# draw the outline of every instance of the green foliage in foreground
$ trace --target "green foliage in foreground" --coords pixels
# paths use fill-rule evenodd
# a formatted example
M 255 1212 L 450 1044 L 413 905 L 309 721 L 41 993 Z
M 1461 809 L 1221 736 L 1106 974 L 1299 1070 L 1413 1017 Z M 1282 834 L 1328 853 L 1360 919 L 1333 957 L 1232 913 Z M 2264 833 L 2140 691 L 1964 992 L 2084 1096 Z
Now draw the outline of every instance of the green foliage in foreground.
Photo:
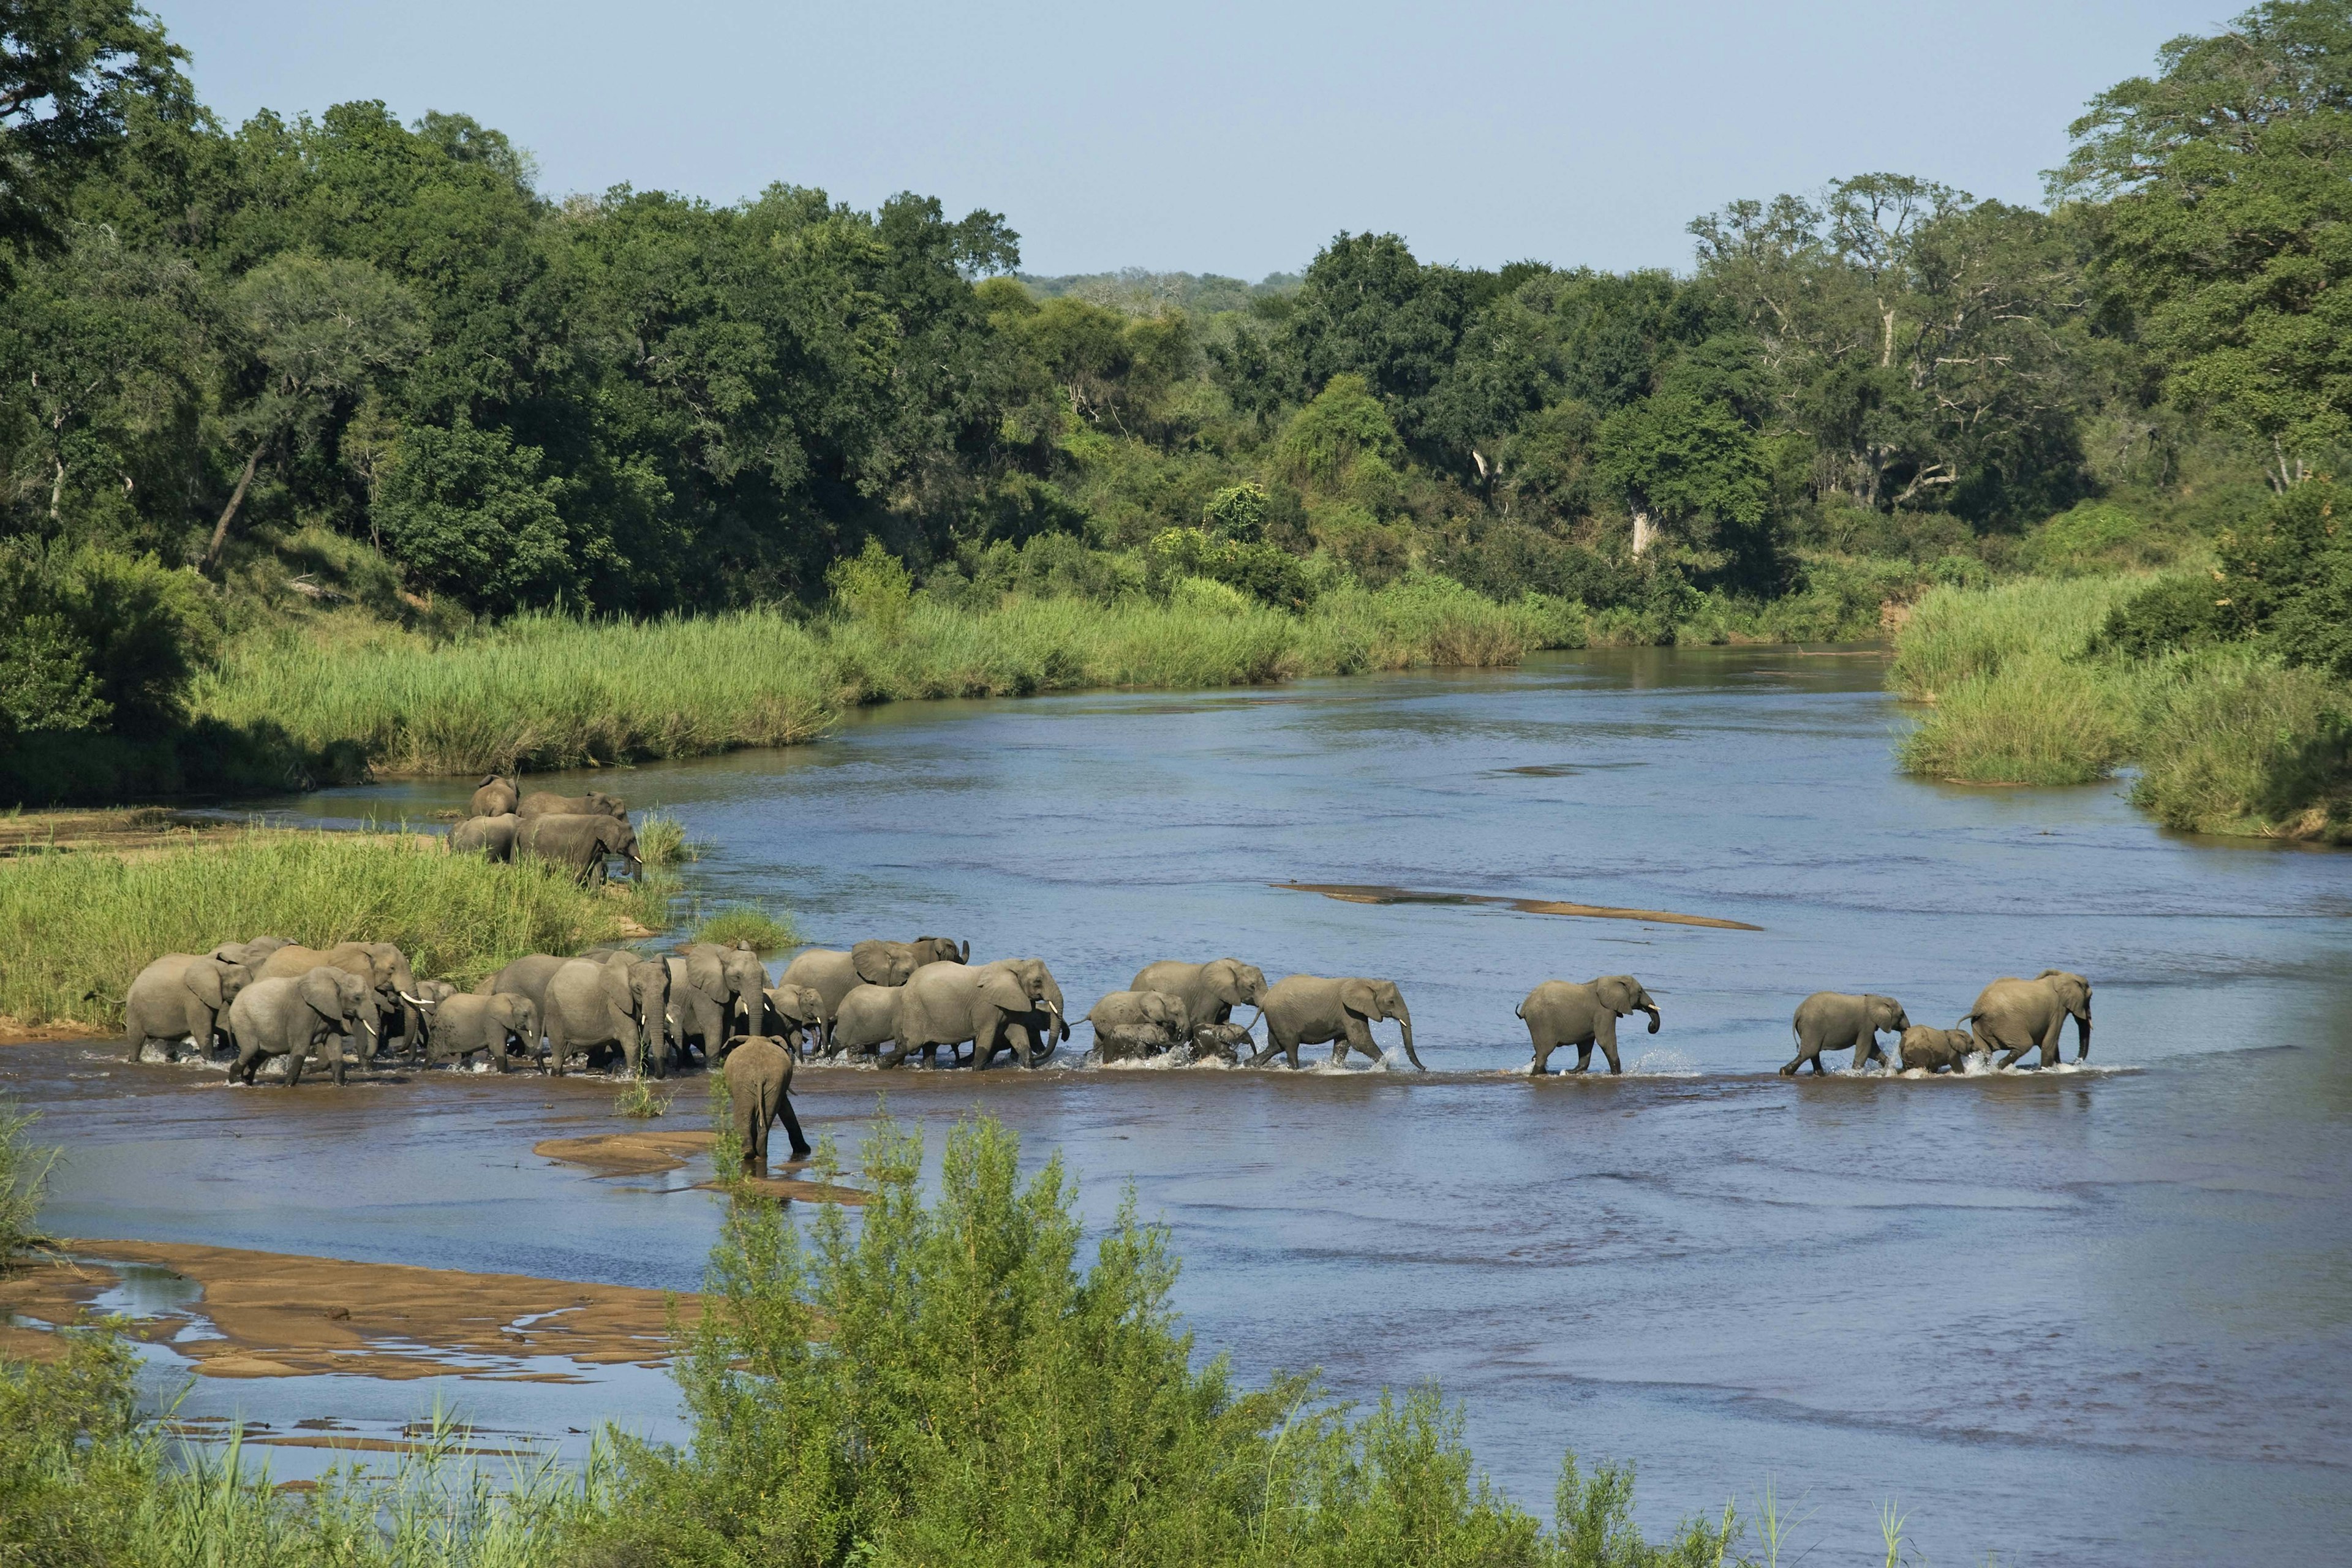
M 4 1277 L 21 1257 L 43 1241 L 37 1220 L 44 1201 L 47 1182 L 58 1152 L 36 1147 L 27 1136 L 37 1116 L 16 1111 L 5 1096 L 0 1096 L 0 1277 Z
M 68 1018 L 108 1026 L 121 1022 L 122 998 L 140 968 L 162 952 L 207 951 L 218 942 L 273 933 L 320 947 L 348 940 L 389 940 L 402 946 L 418 974 L 468 984 L 526 952 L 572 952 L 620 937 L 625 901 L 574 885 L 566 875 L 536 863 L 493 865 L 477 857 L 448 855 L 431 839 L 365 834 L 257 832 L 226 840 L 129 856 L 87 853 L 26 855 L 0 862 L 0 949 L 10 955 L 0 973 L 0 1010 L 29 1022 Z
M 1981 591 L 1939 590 L 1922 600 L 1898 640 L 1889 683 L 1904 696 L 1935 704 L 1898 752 L 1906 772 L 1971 784 L 2088 784 L 2128 763 L 2139 766 L 2132 798 L 2172 827 L 2206 832 L 2352 840 L 2352 689 L 2313 668 L 2285 666 L 2255 640 L 2138 654 L 2116 646 L 2112 627 L 2169 591 L 2167 580 L 2140 577 L 2026 581 Z M 2210 578 L 2174 579 L 2210 595 Z

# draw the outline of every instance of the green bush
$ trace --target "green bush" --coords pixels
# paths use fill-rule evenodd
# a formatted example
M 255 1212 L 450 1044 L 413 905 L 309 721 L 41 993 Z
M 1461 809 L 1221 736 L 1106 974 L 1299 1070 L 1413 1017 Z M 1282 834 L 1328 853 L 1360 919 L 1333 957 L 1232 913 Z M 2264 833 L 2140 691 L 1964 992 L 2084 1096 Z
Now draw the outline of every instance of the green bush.
M 827 571 L 826 582 L 835 601 L 845 612 L 886 631 L 894 629 L 904 621 L 911 595 L 911 579 L 905 566 L 884 548 L 879 539 L 868 537 L 859 555 L 836 561 Z
M 217 634 L 202 586 L 194 573 L 163 567 L 152 556 L 136 558 L 103 549 L 20 539 L 0 542 L 0 732 L 120 732 L 142 738 L 180 721 L 187 679 Z
M 2291 836 L 2352 842 L 2352 691 L 2308 668 L 2283 668 L 2258 656 L 2236 652 L 2212 656 L 2183 668 L 2154 690 L 2147 705 L 2141 770 L 2133 798 L 2172 827 L 2200 832 Z
M 2352 679 L 2352 542 L 2336 510 L 2336 489 L 2329 480 L 2315 479 L 2295 486 L 2274 499 L 2254 522 L 2224 532 L 2217 545 L 2218 566 L 2209 577 L 2175 577 L 2158 582 L 2110 615 L 2102 637 L 2107 647 L 2139 655 L 2249 639 L 2291 666 L 2309 666 L 2342 679 Z
M 1314 588 L 1304 561 L 1272 543 L 1250 542 L 1193 527 L 1165 530 L 1151 540 L 1147 553 L 1155 579 L 1164 583 L 1194 577 L 1223 584 L 1264 604 L 1293 610 L 1304 609 L 1314 596 Z
M 2052 518 L 2030 531 L 2016 550 L 2017 563 L 2030 571 L 2054 575 L 2077 575 L 2167 566 L 2201 546 L 2185 535 L 2156 529 L 2123 507 L 2109 501 L 2090 500 Z

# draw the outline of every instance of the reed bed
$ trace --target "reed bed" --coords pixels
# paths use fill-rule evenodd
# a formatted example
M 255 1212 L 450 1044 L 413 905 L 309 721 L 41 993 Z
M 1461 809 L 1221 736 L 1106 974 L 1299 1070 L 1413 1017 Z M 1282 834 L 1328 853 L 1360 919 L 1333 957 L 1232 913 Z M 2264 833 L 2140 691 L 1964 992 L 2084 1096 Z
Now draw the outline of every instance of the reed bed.
M 317 947 L 353 939 L 399 943 L 418 974 L 467 985 L 524 952 L 568 952 L 622 937 L 628 900 L 576 886 L 563 871 L 540 864 L 494 865 L 476 857 L 448 855 L 436 842 L 405 836 L 257 831 L 226 839 L 118 856 L 90 852 L 25 855 L 0 863 L 0 949 L 12 956 L 0 972 L 0 1010 L 29 1024 L 63 1020 L 119 1026 L 123 995 L 139 970 L 161 952 L 204 952 L 225 941 L 274 933 Z

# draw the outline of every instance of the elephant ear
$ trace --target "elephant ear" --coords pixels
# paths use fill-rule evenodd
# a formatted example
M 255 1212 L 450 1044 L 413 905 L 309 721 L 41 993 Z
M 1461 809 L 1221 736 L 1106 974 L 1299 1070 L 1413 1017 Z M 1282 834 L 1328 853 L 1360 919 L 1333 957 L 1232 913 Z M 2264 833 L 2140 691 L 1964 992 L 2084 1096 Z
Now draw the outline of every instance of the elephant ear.
M 635 998 L 629 972 L 624 965 L 608 963 L 601 967 L 599 979 L 608 1005 L 625 1013 L 635 1011 Z
M 348 973 L 330 965 L 320 965 L 304 973 L 298 982 L 298 990 L 305 1004 L 321 1015 L 337 1018 L 343 1016 L 345 993 L 339 982 L 357 979 Z
M 1034 1005 L 1020 978 L 1010 971 L 993 971 L 982 973 L 977 986 L 985 1000 L 1000 1010 L 1012 1013 L 1025 1013 Z
M 713 995 L 725 994 L 729 989 L 725 964 L 720 955 L 722 951 L 706 944 L 696 944 L 684 963 L 687 983 L 695 989 Z
M 1629 977 L 1613 975 L 1601 978 L 1594 986 L 1596 995 L 1616 1016 L 1623 1016 L 1632 1010 L 1637 989 Z
M 853 968 L 865 984 L 887 986 L 891 984 L 895 960 L 891 950 L 896 944 L 878 940 L 870 939 L 856 943 L 851 951 Z
M 204 959 L 190 963 L 184 971 L 184 980 L 188 988 L 209 1009 L 217 1012 L 223 1005 L 223 976 L 226 966 L 218 960 Z
M 1349 1012 L 1369 1018 L 1376 1016 L 1380 1009 L 1371 982 L 1362 978 L 1352 978 L 1341 981 L 1338 991 L 1341 1004 Z

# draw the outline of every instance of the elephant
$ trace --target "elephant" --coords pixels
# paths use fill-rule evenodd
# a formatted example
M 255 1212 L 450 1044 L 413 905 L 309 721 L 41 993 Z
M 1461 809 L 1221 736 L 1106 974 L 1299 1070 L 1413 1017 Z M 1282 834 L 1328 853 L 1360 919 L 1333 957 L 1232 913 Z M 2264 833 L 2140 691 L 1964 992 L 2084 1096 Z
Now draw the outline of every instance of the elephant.
M 474 994 L 519 994 L 530 1001 L 536 1018 L 544 1021 L 546 986 L 556 972 L 573 959 L 535 952 L 514 960 L 475 987 Z M 537 1049 L 537 1040 L 530 1042 L 533 1052 Z
M 1048 1058 L 1069 1032 L 1061 991 L 1041 958 L 1000 960 L 980 967 L 945 961 L 922 966 L 907 981 L 899 1005 L 895 1052 L 884 1055 L 884 1066 L 896 1066 L 913 1052 L 973 1042 L 972 1068 L 983 1071 L 1000 1050 L 1013 1049 L 1024 1067 L 1034 1067 Z
M 225 962 L 240 964 L 257 974 L 268 958 L 280 949 L 293 944 L 288 939 L 273 936 L 260 936 L 243 942 L 225 942 L 215 947 L 208 956 Z
M 511 813 L 490 816 L 475 816 L 453 825 L 446 838 L 446 848 L 454 853 L 479 853 L 493 863 L 507 863 L 512 860 L 520 819 Z
M 832 1032 L 835 1015 L 844 996 L 859 984 L 895 986 L 903 984 L 917 968 L 934 962 L 968 963 L 970 944 L 939 937 L 921 937 L 909 943 L 872 940 L 859 942 L 848 951 L 812 949 L 797 953 L 785 969 L 780 984 L 804 985 L 816 991 L 824 1002 L 824 1024 L 817 1047 L 824 1054 L 833 1054 Z
M 1191 1058 L 1195 1061 L 1213 1056 L 1229 1065 L 1239 1065 L 1241 1047 L 1255 1045 L 1246 1026 L 1229 1023 L 1195 1025 L 1191 1035 Z
M 570 868 L 581 886 L 597 885 L 605 881 L 607 856 L 622 856 L 633 877 L 643 874 L 635 832 L 625 820 L 599 814 L 565 814 L 520 818 L 512 850 L 517 857 L 542 859 Z
M 743 1169 L 763 1169 L 767 1165 L 769 1128 L 780 1120 L 789 1136 L 793 1162 L 805 1161 L 812 1153 L 789 1100 L 796 1057 L 786 1042 L 769 1036 L 736 1037 L 722 1046 L 724 1079 L 729 1094 L 733 1128 L 740 1146 Z
M 1902 1070 L 1923 1069 L 1932 1073 L 1940 1070 L 1962 1071 L 1968 1058 L 1979 1048 L 1964 1019 L 1963 1026 L 1948 1030 L 1916 1025 L 1904 1030 L 1898 1047 L 1898 1058 Z
M 361 976 L 333 965 L 322 963 L 297 976 L 273 976 L 257 980 L 239 994 L 229 1011 L 230 1031 L 239 1052 L 230 1072 L 231 1079 L 251 1086 L 264 1056 L 287 1056 L 287 1086 L 298 1086 L 309 1052 L 331 1037 L 369 1028 L 373 996 Z M 345 1065 L 338 1044 L 325 1045 L 338 1086 L 345 1083 Z
M 1890 996 L 1822 992 L 1814 994 L 1801 1003 L 1792 1018 L 1792 1027 L 1798 1045 L 1797 1056 L 1779 1070 L 1785 1076 L 1793 1076 L 1809 1060 L 1816 1076 L 1824 1072 L 1820 1060 L 1822 1051 L 1853 1047 L 1853 1067 L 1858 1069 L 1870 1061 L 1885 1061 L 1885 1054 L 1876 1042 L 1876 1034 L 1882 1030 L 1900 1035 L 1911 1026 L 1901 1003 Z
M 540 1037 L 539 1014 L 533 1003 L 525 995 L 512 993 L 489 995 L 468 994 L 452 995 L 436 1004 L 426 1051 L 426 1061 L 456 1060 L 461 1063 L 475 1051 L 488 1052 L 489 1062 L 502 1074 L 509 1071 L 509 1052 L 512 1047 L 535 1056 Z
M 1189 1038 L 1192 1020 L 1181 999 L 1152 990 L 1129 990 L 1111 993 L 1099 999 L 1086 1017 L 1095 1027 L 1098 1040 L 1105 1029 L 1119 1026 L 1147 1026 L 1160 1033 L 1166 1047 L 1172 1047 Z
M 150 1041 L 162 1042 L 166 1061 L 176 1060 L 175 1040 L 185 1036 L 201 1056 L 211 1049 L 221 1028 L 221 1015 L 253 978 L 246 965 L 207 955 L 166 954 L 147 964 L 134 980 L 125 1000 L 127 1061 L 138 1062 Z
M 707 1061 L 714 1058 L 726 1039 L 757 1026 L 762 1020 L 754 1015 L 755 1007 L 763 1007 L 766 974 L 758 956 L 747 948 L 731 948 L 708 942 L 692 944 L 685 956 L 666 960 L 670 973 L 668 1034 L 682 1066 L 689 1044 L 698 1045 Z M 736 1026 L 740 1008 L 743 1027 Z
M 1979 1049 L 2009 1052 L 1998 1064 L 2004 1068 L 2014 1065 L 2027 1050 L 2039 1047 L 2039 1068 L 2053 1067 L 2061 1058 L 2061 1035 L 2065 1018 L 2071 1016 L 2077 1025 L 2077 1063 L 2087 1058 L 2092 1023 L 2090 983 L 2079 973 L 2050 969 L 2029 980 L 2004 976 L 1987 985 L 1964 1022 L 1970 1026 Z
M 897 1037 L 898 1031 L 898 1006 L 905 994 L 904 987 L 860 984 L 842 998 L 829 1026 L 828 1056 L 845 1052 L 853 1057 L 876 1051 Z M 779 991 L 794 988 L 813 996 L 815 993 L 808 987 L 778 987 Z
M 823 997 L 813 987 L 785 984 L 763 991 L 764 1007 L 759 1025 L 759 1033 L 785 1037 L 798 1047 L 811 1043 L 820 1036 L 824 1026 L 824 1005 Z
M 1329 978 L 1294 973 L 1266 991 L 1260 1005 L 1268 1031 L 1268 1044 L 1252 1057 L 1250 1066 L 1261 1065 L 1278 1052 L 1285 1054 L 1291 1068 L 1297 1069 L 1299 1046 L 1333 1042 L 1332 1062 L 1339 1062 L 1351 1047 L 1378 1063 L 1383 1053 L 1374 1043 L 1368 1025 L 1387 1018 L 1400 1022 L 1404 1050 L 1416 1069 L 1426 1070 L 1414 1051 L 1410 1014 L 1393 981 L 1360 977 Z
M 1549 1055 L 1560 1046 L 1574 1046 L 1579 1055 L 1574 1073 L 1586 1072 L 1597 1043 L 1613 1076 L 1622 1071 L 1617 1047 L 1616 1020 L 1636 1010 L 1648 1014 L 1648 1033 L 1655 1034 L 1662 1025 L 1659 1008 L 1641 983 L 1632 975 L 1611 975 L 1580 984 L 1554 980 L 1540 983 L 1520 1004 L 1515 1014 L 1527 1023 L 1533 1051 L 1532 1074 L 1546 1075 Z
M 1171 1047 L 1171 1041 L 1166 1031 L 1157 1026 L 1146 1024 L 1104 1024 L 1097 1026 L 1094 1053 L 1097 1061 L 1105 1063 L 1145 1059 L 1164 1054 Z
M 551 792 L 538 791 L 521 796 L 512 810 L 525 820 L 544 816 L 602 815 L 626 823 L 625 803 L 619 798 L 602 792 L 593 791 L 581 796 L 562 796 Z
M 494 773 L 485 776 L 472 795 L 467 816 L 477 818 L 512 815 L 516 813 L 520 797 L 516 784 L 509 779 Z
M 570 1051 L 614 1044 L 620 1048 L 628 1074 L 637 1077 L 649 1061 L 656 1076 L 664 1076 L 667 1068 L 660 1048 L 667 1009 L 669 973 L 665 962 L 614 954 L 602 961 L 583 958 L 568 961 L 547 980 L 541 1016 L 549 1044 L 550 1071 L 561 1078 Z
M 398 1021 L 401 1032 L 412 1041 L 422 1041 L 424 1026 L 414 999 L 415 982 L 404 953 L 394 943 L 352 942 L 322 951 L 291 943 L 271 953 L 257 973 L 257 978 L 292 978 L 322 965 L 340 967 L 362 978 L 373 996 L 375 1009 L 367 1043 L 350 1037 L 340 1043 L 359 1048 L 361 1063 L 365 1066 L 391 1030 L 384 1026 L 386 1018 Z
M 1164 960 L 1148 965 L 1135 975 L 1130 989 L 1138 991 L 1156 991 L 1181 1000 L 1193 1025 L 1229 1023 L 1233 1008 L 1241 1005 L 1260 1006 L 1268 986 L 1262 970 L 1234 958 L 1220 958 L 1202 964 Z

